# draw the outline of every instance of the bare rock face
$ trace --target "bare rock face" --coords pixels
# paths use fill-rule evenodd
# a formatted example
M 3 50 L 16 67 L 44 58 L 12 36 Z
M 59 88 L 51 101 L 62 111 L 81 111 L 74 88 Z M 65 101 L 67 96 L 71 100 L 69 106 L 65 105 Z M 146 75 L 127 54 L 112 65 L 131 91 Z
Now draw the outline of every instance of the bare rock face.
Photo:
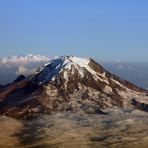
M 105 109 L 114 106 L 130 108 L 134 106 L 131 103 L 132 98 L 136 98 L 137 101 L 143 99 L 148 101 L 148 92 L 126 81 L 122 80 L 118 77 L 105 70 L 102 66 L 97 63 L 92 59 L 87 59 L 79 58 L 72 56 L 65 56 L 52 60 L 43 66 L 37 69 L 35 73 L 26 79 L 23 78 L 15 82 L 0 92 L 0 113 L 16 117 L 30 118 L 35 117 L 42 113 L 51 113 L 57 111 L 61 111 L 82 112 L 94 114 L 98 113 L 101 114 L 105 114 Z
M 135 108 L 143 111 L 148 112 L 148 103 L 146 102 L 142 102 L 135 100 L 137 99 L 132 99 L 132 103 L 135 107 Z

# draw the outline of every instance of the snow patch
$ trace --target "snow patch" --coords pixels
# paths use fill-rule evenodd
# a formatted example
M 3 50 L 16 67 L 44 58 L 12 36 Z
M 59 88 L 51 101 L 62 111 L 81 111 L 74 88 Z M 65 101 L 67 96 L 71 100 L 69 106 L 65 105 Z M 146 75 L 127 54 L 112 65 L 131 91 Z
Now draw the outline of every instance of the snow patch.
M 117 81 L 112 78 L 111 79 L 111 80 L 120 86 L 123 87 L 123 85 Z
M 112 93 L 112 88 L 110 86 L 106 85 L 103 91 L 108 94 L 112 94 L 113 92 Z
M 64 79 L 66 80 L 65 85 L 66 90 L 67 89 L 67 85 L 68 81 L 69 80 L 67 71 L 64 71 Z

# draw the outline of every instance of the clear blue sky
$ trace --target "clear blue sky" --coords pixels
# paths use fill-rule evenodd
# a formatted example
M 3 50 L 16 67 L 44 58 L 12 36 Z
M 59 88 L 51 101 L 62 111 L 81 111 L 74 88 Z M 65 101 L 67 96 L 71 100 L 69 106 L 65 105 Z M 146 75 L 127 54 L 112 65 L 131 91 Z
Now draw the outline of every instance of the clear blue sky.
M 148 61 L 148 0 L 0 0 L 0 57 L 11 55 L 17 55 L 30 53 L 51 56 L 69 55 L 70 54 L 82 57 L 91 57 L 102 60 L 143 61 Z

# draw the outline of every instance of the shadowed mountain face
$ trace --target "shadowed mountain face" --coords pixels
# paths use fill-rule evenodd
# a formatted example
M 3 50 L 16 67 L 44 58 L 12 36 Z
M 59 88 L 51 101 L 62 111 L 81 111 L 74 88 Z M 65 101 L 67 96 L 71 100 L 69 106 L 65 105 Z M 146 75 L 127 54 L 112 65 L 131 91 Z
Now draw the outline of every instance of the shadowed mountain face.
M 31 118 L 39 116 L 41 114 L 49 114 L 55 112 L 63 111 L 70 112 L 81 112 L 89 114 L 106 114 L 106 109 L 113 107 L 131 108 L 138 107 L 132 103 L 134 98 L 135 102 L 147 104 L 148 100 L 148 92 L 132 84 L 127 81 L 122 80 L 118 77 L 105 70 L 102 66 L 97 63 L 92 59 L 87 59 L 79 58 L 72 56 L 64 56 L 59 58 L 52 60 L 43 66 L 37 69 L 32 75 L 25 79 L 19 79 L 13 83 L 9 85 L 0 91 L 0 114 L 6 115 L 18 118 Z

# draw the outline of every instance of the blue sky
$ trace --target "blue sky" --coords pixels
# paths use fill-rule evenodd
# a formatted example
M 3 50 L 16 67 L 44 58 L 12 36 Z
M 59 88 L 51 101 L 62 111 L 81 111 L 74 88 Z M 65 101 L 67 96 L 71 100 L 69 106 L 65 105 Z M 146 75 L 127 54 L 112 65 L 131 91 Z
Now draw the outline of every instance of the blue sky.
M 69 55 L 74 55 L 82 57 L 92 57 L 101 60 L 105 60 L 109 61 L 113 60 L 130 61 L 148 61 L 148 0 L 84 0 L 0 0 L 0 57 L 11 55 L 20 55 L 29 53 L 46 55 L 52 57 L 52 56 Z

